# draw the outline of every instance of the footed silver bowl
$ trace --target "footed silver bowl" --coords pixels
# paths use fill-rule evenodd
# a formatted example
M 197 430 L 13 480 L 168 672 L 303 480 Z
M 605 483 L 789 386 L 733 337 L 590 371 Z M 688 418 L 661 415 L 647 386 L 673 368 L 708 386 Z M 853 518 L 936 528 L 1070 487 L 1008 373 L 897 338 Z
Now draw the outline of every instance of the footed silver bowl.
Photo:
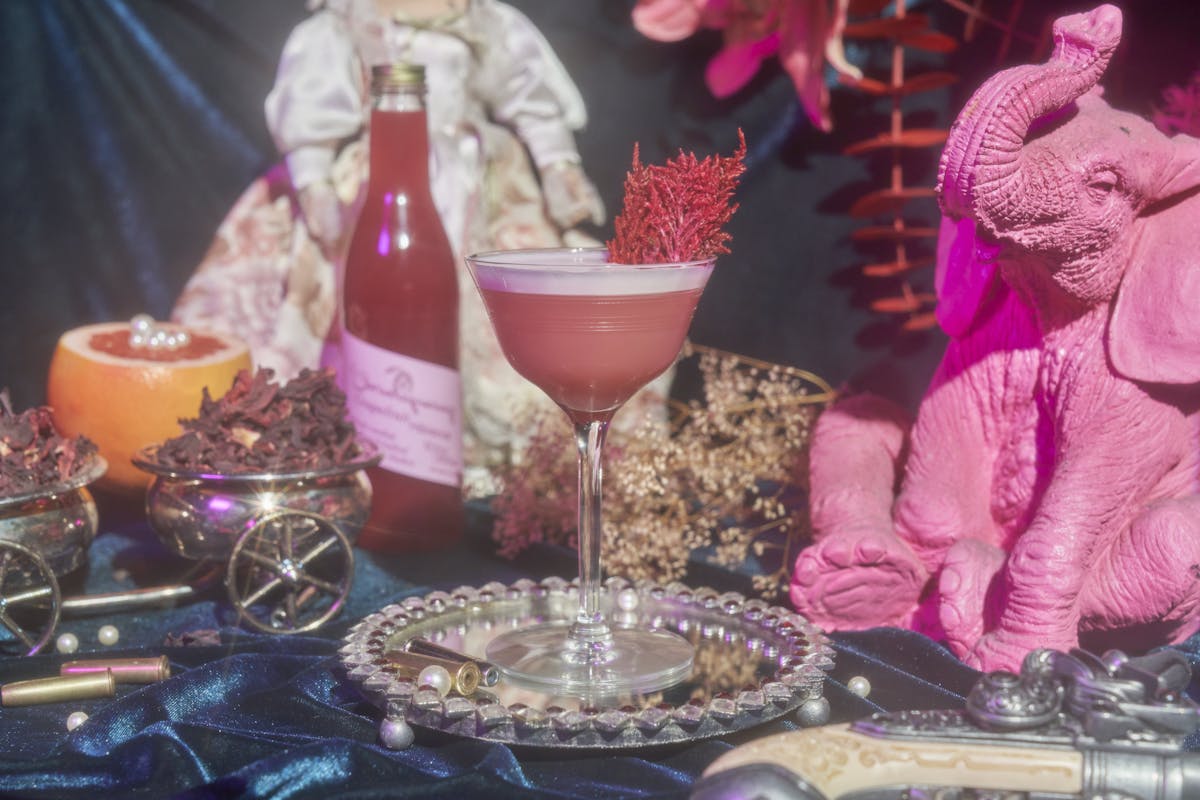
M 100 455 L 91 458 L 77 474 L 62 482 L 13 495 L 0 497 L 0 541 L 21 545 L 39 554 L 54 575 L 63 575 L 80 566 L 85 559 L 87 549 L 98 531 L 98 515 L 96 505 L 88 486 L 102 476 L 107 468 L 107 463 Z
M 228 558 L 239 539 L 266 516 L 283 511 L 297 511 L 317 516 L 335 524 L 352 544 L 370 514 L 372 489 L 364 468 L 377 464 L 381 457 L 372 450 L 354 460 L 322 470 L 234 474 L 184 470 L 163 466 L 156 461 L 154 448 L 148 448 L 132 459 L 135 465 L 154 476 L 146 496 L 146 511 L 149 523 L 164 544 L 186 558 L 197 560 L 223 560 Z
M 146 448 L 133 459 L 135 465 L 154 476 L 146 497 L 147 519 L 162 543 L 181 555 L 197 561 L 226 561 L 226 592 L 244 621 L 264 632 L 289 633 L 313 630 L 338 612 L 352 585 L 354 562 L 352 546 L 371 511 L 372 488 L 365 469 L 378 463 L 381 456 L 372 448 L 353 460 L 326 469 L 267 473 L 217 473 L 171 468 L 158 463 L 155 448 Z
M 73 477 L 55 484 L 16 494 L 0 497 L 0 649 L 14 643 L 26 654 L 36 653 L 46 645 L 56 628 L 62 610 L 62 599 L 57 577 L 69 573 L 84 564 L 87 550 L 99 530 L 97 506 L 88 487 L 106 472 L 107 461 L 95 454 Z

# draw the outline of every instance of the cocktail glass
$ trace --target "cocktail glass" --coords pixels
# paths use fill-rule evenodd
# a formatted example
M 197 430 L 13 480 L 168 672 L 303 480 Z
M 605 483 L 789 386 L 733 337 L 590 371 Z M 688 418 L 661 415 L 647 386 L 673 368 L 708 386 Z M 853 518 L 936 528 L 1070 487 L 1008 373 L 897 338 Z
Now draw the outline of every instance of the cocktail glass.
M 635 265 L 610 264 L 603 248 L 496 251 L 469 256 L 467 261 L 507 359 L 519 374 L 533 382 L 564 410 L 574 427 L 579 467 L 579 607 L 574 622 L 554 622 L 506 632 L 491 640 L 486 657 L 517 681 L 549 690 L 599 692 L 653 691 L 675 683 L 689 675 L 693 654 L 691 643 L 671 631 L 609 626 L 601 605 L 601 452 L 613 414 L 639 389 L 666 370 L 678 356 L 702 290 L 714 266 L 714 259 L 680 263 Z

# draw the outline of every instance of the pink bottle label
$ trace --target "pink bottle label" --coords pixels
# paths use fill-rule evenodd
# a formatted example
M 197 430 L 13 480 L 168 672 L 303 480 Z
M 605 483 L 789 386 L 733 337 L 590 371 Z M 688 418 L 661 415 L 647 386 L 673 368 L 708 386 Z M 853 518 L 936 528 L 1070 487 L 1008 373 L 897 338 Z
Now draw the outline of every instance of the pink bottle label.
M 393 472 L 449 486 L 461 486 L 462 467 L 461 378 L 456 370 L 398 354 L 365 341 L 343 330 L 340 381 L 347 396 L 348 414 L 362 437 L 378 446 L 383 455 L 382 466 Z

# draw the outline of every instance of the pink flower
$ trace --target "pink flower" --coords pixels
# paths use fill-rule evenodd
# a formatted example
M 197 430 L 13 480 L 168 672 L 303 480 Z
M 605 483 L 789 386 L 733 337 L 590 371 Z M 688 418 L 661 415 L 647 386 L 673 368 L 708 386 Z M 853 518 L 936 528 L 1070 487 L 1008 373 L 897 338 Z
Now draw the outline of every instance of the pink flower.
M 707 64 L 705 78 L 710 91 L 718 98 L 728 97 L 746 85 L 769 56 L 777 55 L 796 88 L 800 101 L 812 123 L 827 132 L 833 127 L 829 114 L 829 97 L 823 74 L 826 61 L 839 72 L 858 80 L 862 73 L 845 60 L 841 35 L 844 28 L 849 0 L 833 0 L 832 14 L 828 8 L 828 0 L 639 0 L 631 15 L 635 28 L 648 37 L 660 41 L 679 41 L 693 34 L 702 27 L 724 30 L 724 46 Z
M 1169 135 L 1180 133 L 1200 138 L 1200 70 L 1191 76 L 1189 83 L 1182 86 L 1175 85 L 1163 90 L 1163 104 L 1155 108 L 1153 116 L 1155 125 L 1162 131 Z

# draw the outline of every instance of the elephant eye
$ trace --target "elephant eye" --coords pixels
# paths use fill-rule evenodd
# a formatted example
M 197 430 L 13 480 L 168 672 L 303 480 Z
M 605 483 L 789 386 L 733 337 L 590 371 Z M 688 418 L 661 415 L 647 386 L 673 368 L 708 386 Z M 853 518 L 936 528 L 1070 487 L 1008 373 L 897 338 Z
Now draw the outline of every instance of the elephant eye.
M 1088 188 L 1093 194 L 1100 195 L 1111 193 L 1117 186 L 1120 181 L 1115 171 L 1105 169 L 1098 171 L 1091 176 L 1088 182 Z

